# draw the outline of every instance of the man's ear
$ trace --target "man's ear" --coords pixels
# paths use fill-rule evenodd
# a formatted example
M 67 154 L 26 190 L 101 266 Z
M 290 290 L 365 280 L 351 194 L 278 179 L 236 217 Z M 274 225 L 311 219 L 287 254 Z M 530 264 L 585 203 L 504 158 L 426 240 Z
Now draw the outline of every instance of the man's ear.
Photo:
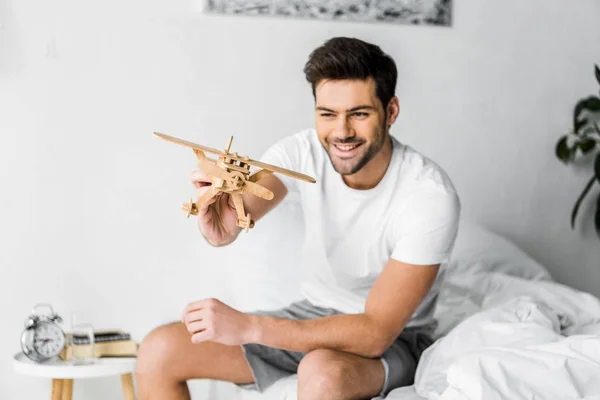
M 389 102 L 386 109 L 387 120 L 386 123 L 387 126 L 391 126 L 396 120 L 399 114 L 400 110 L 399 99 L 395 95 Z

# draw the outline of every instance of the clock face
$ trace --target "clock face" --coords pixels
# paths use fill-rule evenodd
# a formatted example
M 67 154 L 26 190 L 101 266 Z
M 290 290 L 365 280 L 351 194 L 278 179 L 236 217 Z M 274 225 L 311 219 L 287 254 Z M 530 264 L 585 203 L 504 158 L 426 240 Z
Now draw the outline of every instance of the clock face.
M 37 353 L 44 357 L 51 358 L 59 354 L 63 349 L 65 345 L 65 335 L 59 326 L 55 324 L 46 322 L 41 322 L 35 330 L 33 341 L 33 346 Z

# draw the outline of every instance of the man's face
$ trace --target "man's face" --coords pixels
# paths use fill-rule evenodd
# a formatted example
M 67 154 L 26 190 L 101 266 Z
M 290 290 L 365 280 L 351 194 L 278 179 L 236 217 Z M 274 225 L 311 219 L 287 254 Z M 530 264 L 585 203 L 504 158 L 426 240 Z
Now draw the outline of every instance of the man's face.
M 342 175 L 351 175 L 357 172 L 363 167 L 382 149 L 387 135 L 386 114 L 384 109 L 376 95 L 374 79 L 370 78 L 366 80 L 326 80 L 319 82 L 315 90 L 316 102 L 316 128 L 320 142 L 328 153 L 335 170 Z

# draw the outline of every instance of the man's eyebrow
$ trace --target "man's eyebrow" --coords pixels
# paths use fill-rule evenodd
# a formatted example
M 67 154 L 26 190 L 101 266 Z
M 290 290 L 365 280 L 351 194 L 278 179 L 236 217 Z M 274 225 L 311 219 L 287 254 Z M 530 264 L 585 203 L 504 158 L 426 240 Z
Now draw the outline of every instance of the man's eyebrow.
M 360 110 L 371 110 L 376 111 L 376 108 L 372 106 L 366 105 L 359 105 L 361 106 L 354 107 L 348 110 L 345 111 L 348 112 L 354 112 Z M 334 113 L 336 113 L 336 111 L 323 107 L 319 106 L 315 108 L 318 110 Z

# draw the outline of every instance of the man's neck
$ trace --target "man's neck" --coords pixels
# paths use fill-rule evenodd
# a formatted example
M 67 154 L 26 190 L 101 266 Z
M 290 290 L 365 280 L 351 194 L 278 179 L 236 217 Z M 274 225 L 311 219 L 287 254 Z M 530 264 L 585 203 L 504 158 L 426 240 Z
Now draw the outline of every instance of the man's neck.
M 388 134 L 386 139 L 384 145 L 377 155 L 355 174 L 341 176 L 348 187 L 359 190 L 366 190 L 374 188 L 383 179 L 391 161 L 393 146 L 391 135 Z

